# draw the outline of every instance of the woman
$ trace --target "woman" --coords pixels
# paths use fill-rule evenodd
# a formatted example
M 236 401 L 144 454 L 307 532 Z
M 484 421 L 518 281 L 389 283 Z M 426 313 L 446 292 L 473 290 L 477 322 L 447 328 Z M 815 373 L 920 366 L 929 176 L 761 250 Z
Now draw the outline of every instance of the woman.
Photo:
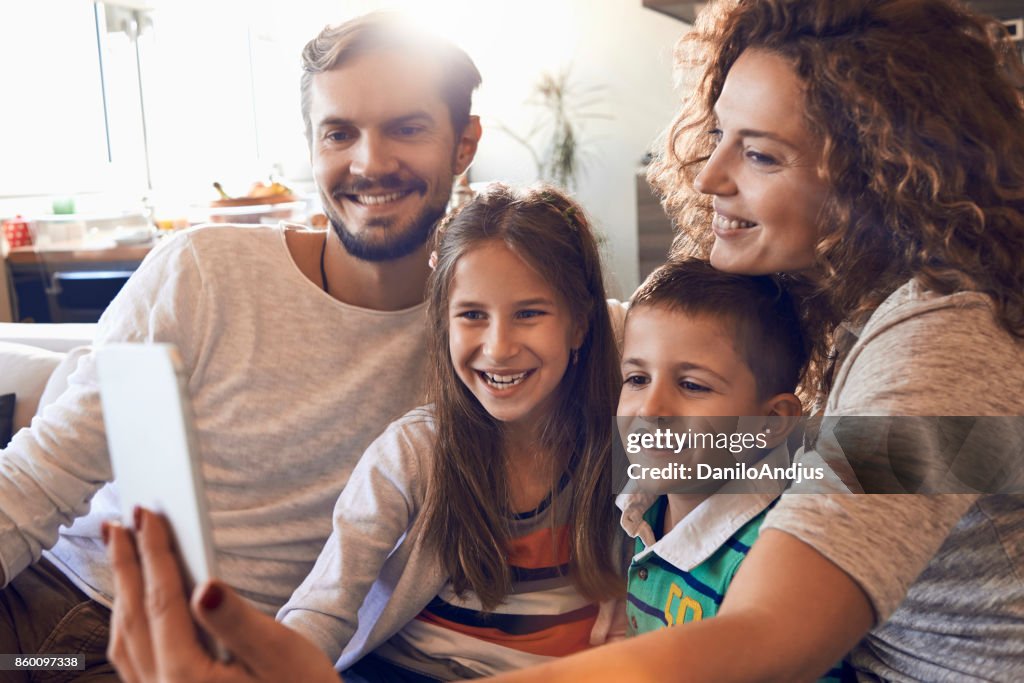
M 682 230 L 677 250 L 704 252 L 719 269 L 743 274 L 784 272 L 804 295 L 804 321 L 817 339 L 817 388 L 827 415 L 1024 415 L 1024 120 L 1020 96 L 984 21 L 946 0 L 759 0 L 740 3 L 717 2 L 683 43 L 682 64 L 695 70 L 698 85 L 677 121 L 654 179 Z M 846 653 L 863 677 L 903 680 L 1011 680 L 1024 669 L 1024 501 L 1014 496 L 786 496 L 766 521 L 717 618 L 662 631 L 506 676 L 507 680 L 659 680 L 669 671 L 679 680 L 796 680 L 813 678 Z M 288 644 L 292 636 L 264 623 L 231 633 L 229 645 L 249 649 L 253 638 Z M 130 595 L 141 596 L 142 584 L 122 534 L 113 543 Z M 235 597 L 216 585 L 206 588 L 225 600 L 217 610 L 195 609 L 203 623 L 242 611 Z M 148 584 L 169 567 L 166 553 L 145 554 Z M 142 531 L 142 546 L 163 546 L 160 526 Z M 119 600 L 118 611 L 127 618 L 141 615 L 139 600 Z M 166 612 L 187 625 L 185 607 L 174 602 Z M 152 626 L 166 630 L 168 620 L 159 617 Z M 260 664 L 239 655 L 254 671 Z

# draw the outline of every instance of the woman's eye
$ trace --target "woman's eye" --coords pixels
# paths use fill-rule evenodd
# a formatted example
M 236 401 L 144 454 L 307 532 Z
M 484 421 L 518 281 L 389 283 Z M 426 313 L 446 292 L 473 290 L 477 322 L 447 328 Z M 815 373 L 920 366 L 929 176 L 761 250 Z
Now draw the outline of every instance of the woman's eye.
M 682 380 L 679 385 L 682 388 L 687 391 L 700 393 L 709 392 L 710 388 L 689 380 Z
M 766 166 L 775 165 L 779 162 L 773 157 L 753 150 L 749 150 L 745 153 L 747 157 L 756 164 Z
M 723 134 L 720 129 L 713 129 L 707 132 L 708 135 L 715 145 L 720 144 Z

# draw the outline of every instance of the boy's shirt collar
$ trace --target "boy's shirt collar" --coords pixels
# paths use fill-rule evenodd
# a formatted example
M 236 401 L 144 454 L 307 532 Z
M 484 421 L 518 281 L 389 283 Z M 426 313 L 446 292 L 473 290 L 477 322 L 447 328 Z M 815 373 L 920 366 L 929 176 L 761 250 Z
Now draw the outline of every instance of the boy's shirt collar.
M 623 511 L 619 523 L 631 538 L 640 538 L 646 548 L 632 557 L 634 562 L 641 561 L 653 552 L 683 571 L 691 571 L 705 561 L 742 527 L 767 508 L 784 490 L 787 482 L 777 481 L 777 489 L 766 490 L 766 481 L 731 480 L 716 493 L 704 500 L 659 540 L 644 515 L 657 501 L 659 495 L 647 493 L 628 493 L 617 495 L 616 504 Z M 788 447 L 784 442 L 758 463 L 784 467 L 791 463 Z

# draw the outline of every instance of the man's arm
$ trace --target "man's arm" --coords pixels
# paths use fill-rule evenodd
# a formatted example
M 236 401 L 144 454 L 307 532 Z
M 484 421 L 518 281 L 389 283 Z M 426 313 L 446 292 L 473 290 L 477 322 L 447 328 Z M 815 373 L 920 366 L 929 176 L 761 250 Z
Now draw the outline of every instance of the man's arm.
M 66 391 L 34 419 L 29 429 L 21 430 L 0 454 L 0 570 L 5 583 L 38 559 L 42 550 L 56 544 L 60 527 L 87 513 L 92 495 L 112 477 L 102 417 L 94 356 L 85 355 L 69 378 Z M 189 368 L 194 360 L 194 345 L 199 337 L 192 324 L 202 309 L 200 279 L 188 241 L 181 236 L 165 243 L 148 256 L 100 320 L 94 345 L 117 341 L 169 341 L 177 344 Z
M 658 683 L 714 680 L 718 682 L 790 681 L 814 680 L 845 655 L 871 627 L 875 617 L 868 597 L 848 575 L 809 546 L 784 532 L 765 530 L 738 571 L 717 617 L 636 637 L 536 667 L 499 676 L 496 680 L 506 683 L 541 681 L 548 683 L 586 681 L 629 681 Z

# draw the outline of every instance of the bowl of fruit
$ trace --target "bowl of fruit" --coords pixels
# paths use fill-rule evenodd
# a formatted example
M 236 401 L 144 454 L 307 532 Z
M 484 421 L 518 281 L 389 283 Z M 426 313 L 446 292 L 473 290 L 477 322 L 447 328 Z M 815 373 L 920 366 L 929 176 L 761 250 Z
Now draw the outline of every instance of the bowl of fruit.
M 210 202 L 211 209 L 209 220 L 216 223 L 272 223 L 281 220 L 294 220 L 305 204 L 288 187 L 279 182 L 271 180 L 270 182 L 257 182 L 252 185 L 247 194 L 239 196 L 230 196 L 218 182 L 212 183 L 220 197 Z

